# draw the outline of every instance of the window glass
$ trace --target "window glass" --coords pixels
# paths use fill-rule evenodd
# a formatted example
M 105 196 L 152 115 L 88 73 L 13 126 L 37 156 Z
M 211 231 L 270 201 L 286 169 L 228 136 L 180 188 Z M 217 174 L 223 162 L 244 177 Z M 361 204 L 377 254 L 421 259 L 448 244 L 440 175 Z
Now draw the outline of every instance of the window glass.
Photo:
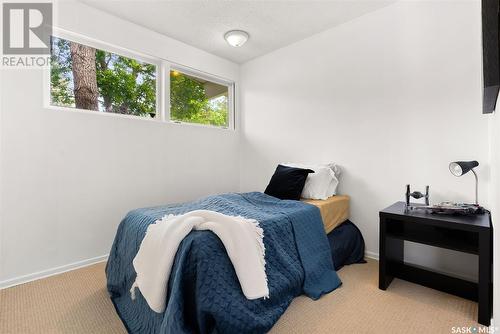
M 113 113 L 149 117 L 156 117 L 156 78 L 157 70 L 155 65 L 64 39 L 51 37 L 51 71 L 50 104 L 56 106 L 67 107 Z
M 229 121 L 229 95 L 231 91 L 228 85 L 215 82 L 202 78 L 187 74 L 177 70 L 170 70 L 170 119 L 176 121 L 203 124 L 224 127 L 228 127 Z

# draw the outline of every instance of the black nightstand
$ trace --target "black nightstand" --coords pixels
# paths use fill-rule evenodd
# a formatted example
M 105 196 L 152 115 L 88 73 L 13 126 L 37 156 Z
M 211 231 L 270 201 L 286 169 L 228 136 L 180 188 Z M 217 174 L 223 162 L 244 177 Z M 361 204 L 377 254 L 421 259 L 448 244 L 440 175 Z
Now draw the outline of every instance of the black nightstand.
M 380 212 L 379 277 L 379 289 L 386 290 L 394 277 L 439 290 L 478 302 L 478 323 L 489 327 L 492 311 L 492 232 L 491 219 L 488 213 L 478 215 L 464 216 L 434 214 L 419 210 L 405 211 L 405 202 L 398 202 Z M 479 255 L 479 268 L 478 283 L 467 281 L 404 263 L 404 240 Z

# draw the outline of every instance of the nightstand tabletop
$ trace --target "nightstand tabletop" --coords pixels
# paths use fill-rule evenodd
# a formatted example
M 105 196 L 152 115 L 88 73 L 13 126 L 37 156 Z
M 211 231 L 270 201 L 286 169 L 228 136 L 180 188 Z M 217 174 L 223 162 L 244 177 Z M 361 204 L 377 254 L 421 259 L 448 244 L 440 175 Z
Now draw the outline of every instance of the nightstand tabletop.
M 452 215 L 432 213 L 425 210 L 411 210 L 405 211 L 405 202 L 400 201 L 380 211 L 380 215 L 391 216 L 414 222 L 429 223 L 429 220 L 439 225 L 444 226 L 450 224 L 454 224 L 456 229 L 459 225 L 462 229 L 469 230 L 488 229 L 491 227 L 490 220 L 490 216 L 488 213 L 471 215 Z

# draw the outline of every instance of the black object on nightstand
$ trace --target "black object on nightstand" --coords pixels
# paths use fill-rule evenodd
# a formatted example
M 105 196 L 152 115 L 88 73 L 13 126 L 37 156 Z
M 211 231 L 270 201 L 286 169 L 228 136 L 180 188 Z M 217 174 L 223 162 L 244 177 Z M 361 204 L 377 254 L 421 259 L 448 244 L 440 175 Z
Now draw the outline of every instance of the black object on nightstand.
M 492 313 L 492 258 L 493 254 L 491 217 L 489 213 L 464 216 L 435 214 L 431 214 L 424 211 L 405 211 L 405 202 L 397 202 L 380 212 L 379 269 L 379 288 L 383 290 L 387 289 L 394 277 L 422 285 L 478 302 L 478 323 L 489 327 Z M 411 265 L 404 262 L 404 240 L 477 255 L 479 256 L 479 268 L 478 283 L 473 282 L 453 277 Z

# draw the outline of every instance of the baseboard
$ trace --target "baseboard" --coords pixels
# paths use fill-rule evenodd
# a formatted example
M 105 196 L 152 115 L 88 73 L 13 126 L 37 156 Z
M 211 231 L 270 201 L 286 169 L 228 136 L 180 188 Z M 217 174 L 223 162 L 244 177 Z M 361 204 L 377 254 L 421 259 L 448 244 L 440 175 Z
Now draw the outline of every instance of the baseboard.
M 108 254 L 76 262 L 69 264 L 34 273 L 2 281 L 0 281 L 0 290 L 44 278 L 59 274 L 84 267 L 101 262 L 106 261 L 108 257 Z M 365 257 L 379 261 L 379 254 L 374 252 L 369 251 L 365 251 Z M 440 272 L 444 274 L 457 276 L 457 273 L 445 272 Z M 474 279 L 470 277 L 464 277 L 459 274 L 459 277 L 469 280 L 473 281 Z
M 108 254 L 104 255 L 93 258 L 80 261 L 65 265 L 45 270 L 26 275 L 21 276 L 6 280 L 0 282 L 0 290 L 26 283 L 40 279 L 52 276 L 59 274 L 91 265 L 101 262 L 106 261 L 108 257 Z
M 376 260 L 378 261 L 379 259 L 379 254 L 374 252 L 369 251 L 365 251 L 365 257 Z

